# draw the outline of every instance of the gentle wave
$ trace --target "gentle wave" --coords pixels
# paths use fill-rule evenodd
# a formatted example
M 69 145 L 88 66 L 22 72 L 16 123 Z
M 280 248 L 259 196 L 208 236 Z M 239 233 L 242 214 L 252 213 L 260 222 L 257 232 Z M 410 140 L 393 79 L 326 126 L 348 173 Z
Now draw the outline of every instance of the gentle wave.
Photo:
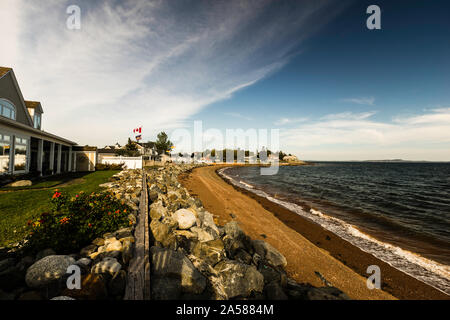
M 326 215 L 320 211 L 313 209 L 306 211 L 299 205 L 274 198 L 263 191 L 256 189 L 252 186 L 242 181 L 236 181 L 232 178 L 224 173 L 227 168 L 223 168 L 217 172 L 233 184 L 256 194 L 282 206 L 291 211 L 316 223 L 366 252 L 387 263 L 393 267 L 435 288 L 449 295 L 450 295 L 450 266 L 444 265 L 430 259 L 425 258 L 417 254 L 374 238 L 367 234 L 362 232 L 354 226 L 340 219 Z

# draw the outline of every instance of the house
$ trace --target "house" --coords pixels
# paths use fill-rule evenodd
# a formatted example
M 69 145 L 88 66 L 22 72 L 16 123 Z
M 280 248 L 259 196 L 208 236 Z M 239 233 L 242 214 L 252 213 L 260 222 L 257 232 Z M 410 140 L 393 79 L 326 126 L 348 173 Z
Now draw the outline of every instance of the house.
M 32 172 L 37 172 L 49 174 L 71 171 L 75 158 L 71 148 L 77 143 L 47 132 L 42 129 L 42 119 L 43 109 L 41 103 L 36 101 L 26 101 L 24 99 L 13 70 L 9 68 L 0 67 L 0 174 L 16 174 Z
M 156 148 L 156 143 L 151 141 L 150 141 L 146 143 L 137 143 L 138 149 L 143 157 L 148 157 L 148 160 L 158 160 L 159 156 L 158 152 Z
M 0 67 L 0 174 L 13 174 L 32 173 L 48 175 L 72 171 L 76 171 L 77 159 L 77 153 L 85 153 L 81 150 L 74 150 L 75 142 L 42 130 L 42 117 L 44 112 L 41 103 L 37 101 L 28 101 L 24 99 L 13 70 L 10 68 Z

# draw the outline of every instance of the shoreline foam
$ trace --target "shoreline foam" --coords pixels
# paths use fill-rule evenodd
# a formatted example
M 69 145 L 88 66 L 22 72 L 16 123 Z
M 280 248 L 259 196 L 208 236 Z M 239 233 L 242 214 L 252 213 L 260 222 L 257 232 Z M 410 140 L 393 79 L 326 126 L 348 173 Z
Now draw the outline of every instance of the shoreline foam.
M 296 214 L 301 216 L 314 222 L 364 251 L 385 262 L 395 268 L 423 282 L 450 296 L 450 266 L 443 265 L 435 261 L 423 257 L 415 253 L 379 240 L 361 231 L 355 226 L 348 223 L 340 219 L 327 215 L 320 211 L 312 208 L 307 212 L 304 208 L 297 204 L 277 199 L 263 191 L 258 189 L 244 181 L 237 181 L 225 174 L 225 170 L 229 169 L 229 166 L 216 171 L 220 176 L 239 188 L 243 188 L 251 192 L 272 202 L 282 206 Z

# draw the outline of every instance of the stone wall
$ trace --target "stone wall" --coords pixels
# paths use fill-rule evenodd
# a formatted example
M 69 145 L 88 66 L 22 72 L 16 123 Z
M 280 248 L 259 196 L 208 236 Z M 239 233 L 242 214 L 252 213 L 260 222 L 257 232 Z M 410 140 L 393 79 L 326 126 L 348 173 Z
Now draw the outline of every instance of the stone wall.
M 157 300 L 192 299 L 305 299 L 348 299 L 346 295 L 336 288 L 332 287 L 315 288 L 309 285 L 297 283 L 288 277 L 284 269 L 287 264 L 285 257 L 269 244 L 261 240 L 253 240 L 244 233 L 235 220 L 222 227 L 214 223 L 214 216 L 204 209 L 200 200 L 190 196 L 188 192 L 178 181 L 177 177 L 181 173 L 192 169 L 195 165 L 167 165 L 162 168 L 147 170 L 149 197 L 150 227 L 153 240 L 151 250 L 151 278 L 152 298 Z

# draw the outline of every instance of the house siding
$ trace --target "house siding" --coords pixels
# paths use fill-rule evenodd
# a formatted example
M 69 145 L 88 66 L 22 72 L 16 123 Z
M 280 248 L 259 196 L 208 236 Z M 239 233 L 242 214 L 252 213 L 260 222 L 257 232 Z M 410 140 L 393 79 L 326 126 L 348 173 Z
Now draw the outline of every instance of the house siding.
M 26 125 L 30 125 L 28 115 L 26 114 L 27 110 L 23 107 L 22 100 L 18 93 L 12 77 L 12 73 L 10 72 L 4 76 L 0 80 L 0 98 L 6 99 L 13 103 L 16 109 L 16 121 Z

